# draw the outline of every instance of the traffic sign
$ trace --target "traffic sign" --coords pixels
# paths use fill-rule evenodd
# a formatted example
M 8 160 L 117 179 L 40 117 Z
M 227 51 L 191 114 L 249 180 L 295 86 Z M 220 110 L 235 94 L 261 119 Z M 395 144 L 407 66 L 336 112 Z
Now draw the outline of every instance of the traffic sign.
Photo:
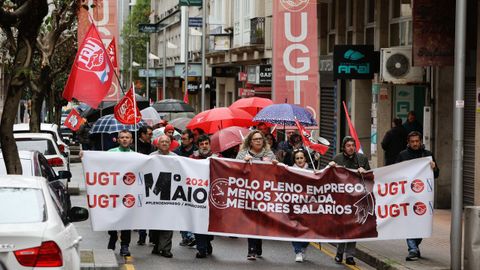
M 191 27 L 202 27 L 202 17 L 190 17 L 188 21 L 188 26 Z
M 201 0 L 179 0 L 179 5 L 182 6 L 202 6 L 202 2 L 204 1 Z
M 138 25 L 138 31 L 142 33 L 155 33 L 159 32 L 159 28 L 157 24 L 145 24 L 143 23 Z

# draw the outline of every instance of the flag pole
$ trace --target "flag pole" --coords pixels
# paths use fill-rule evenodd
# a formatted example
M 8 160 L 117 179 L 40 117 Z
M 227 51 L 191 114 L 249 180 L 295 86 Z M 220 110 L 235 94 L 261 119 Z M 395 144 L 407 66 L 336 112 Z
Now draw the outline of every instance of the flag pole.
M 136 99 L 135 88 L 133 82 L 132 83 L 133 98 L 134 112 L 134 123 L 135 141 L 135 152 L 137 152 L 137 108 Z
M 312 164 L 314 174 L 315 172 L 316 174 L 316 169 L 315 165 L 311 156 L 311 152 L 313 152 L 313 150 L 306 146 L 305 145 L 306 150 Z M 312 151 L 307 151 L 310 149 Z

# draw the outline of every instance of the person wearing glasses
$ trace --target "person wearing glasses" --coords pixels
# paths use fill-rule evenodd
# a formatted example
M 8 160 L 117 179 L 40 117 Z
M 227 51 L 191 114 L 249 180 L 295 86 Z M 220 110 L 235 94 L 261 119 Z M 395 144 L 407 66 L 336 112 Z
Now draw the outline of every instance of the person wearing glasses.
M 258 130 L 254 130 L 248 134 L 243 142 L 237 155 L 236 159 L 247 161 L 251 161 L 255 160 L 260 161 L 271 161 L 274 165 L 278 163 L 274 154 L 271 150 L 262 132 Z M 262 239 L 254 239 L 248 238 L 248 251 L 247 260 L 256 260 L 257 256 L 259 259 L 262 255 Z
M 307 161 L 307 156 L 308 154 L 306 150 L 302 148 L 298 148 L 293 150 L 292 160 L 293 164 L 293 168 L 294 167 L 305 169 L 309 169 L 309 167 Z M 295 254 L 295 261 L 298 262 L 302 262 L 305 260 L 306 256 L 306 250 L 309 244 L 309 242 L 301 242 L 293 241 L 292 244 Z

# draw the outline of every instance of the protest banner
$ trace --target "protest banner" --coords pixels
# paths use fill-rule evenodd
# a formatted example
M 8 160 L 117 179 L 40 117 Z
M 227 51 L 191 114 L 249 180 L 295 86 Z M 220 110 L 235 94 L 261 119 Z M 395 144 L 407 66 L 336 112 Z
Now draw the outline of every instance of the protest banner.
M 316 174 L 306 170 L 262 162 L 248 163 L 236 160 L 215 158 L 204 160 L 196 160 L 175 156 L 147 156 L 136 153 L 117 153 L 85 151 L 83 160 L 87 190 L 87 198 L 94 230 L 148 229 L 185 230 L 200 233 L 269 239 L 338 242 L 345 240 L 380 240 L 429 237 L 432 232 L 433 208 L 433 173 L 429 165 L 430 157 L 413 160 L 375 169 L 363 174 L 340 167 L 327 168 Z

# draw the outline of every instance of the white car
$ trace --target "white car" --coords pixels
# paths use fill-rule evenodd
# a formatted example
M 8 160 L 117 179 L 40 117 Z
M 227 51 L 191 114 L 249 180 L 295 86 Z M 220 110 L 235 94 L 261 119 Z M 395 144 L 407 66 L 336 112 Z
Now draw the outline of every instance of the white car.
M 49 164 L 57 173 L 60 171 L 69 171 L 69 165 L 67 159 L 64 155 L 62 155 L 52 135 L 48 133 L 14 133 L 14 138 L 16 142 L 18 150 L 23 150 L 38 151 L 43 154 L 46 158 Z
M 59 132 L 59 128 L 57 124 L 47 123 L 41 123 L 40 128 L 40 133 L 48 133 L 52 135 L 61 153 L 65 155 L 67 159 L 67 161 L 69 161 L 70 153 L 70 149 L 68 145 L 63 141 L 61 136 Z M 30 128 L 28 123 L 23 123 L 19 124 L 14 124 L 13 128 L 13 132 L 16 133 L 30 133 Z
M 67 211 L 50 187 L 44 178 L 15 175 L 0 176 L 0 179 L 0 228 L 0 261 L 6 269 L 80 269 L 79 243 L 82 239 L 72 222 L 81 221 L 88 219 L 88 209 L 75 207 Z

